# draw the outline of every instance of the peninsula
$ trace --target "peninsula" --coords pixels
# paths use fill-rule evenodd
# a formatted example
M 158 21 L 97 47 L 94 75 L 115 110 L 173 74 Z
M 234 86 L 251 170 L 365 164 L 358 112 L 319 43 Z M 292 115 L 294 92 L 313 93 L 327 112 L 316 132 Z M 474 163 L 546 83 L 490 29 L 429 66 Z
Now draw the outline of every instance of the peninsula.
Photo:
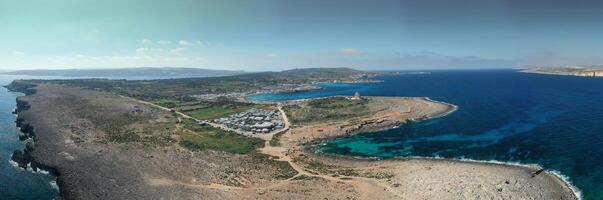
M 244 97 L 258 92 L 283 91 L 309 85 L 313 82 L 364 82 L 372 77 L 373 73 L 341 68 L 329 69 L 303 69 L 279 72 L 245 74 L 225 77 L 134 81 L 96 79 L 74 80 L 18 80 L 7 86 L 10 90 L 26 94 L 17 99 L 17 122 L 23 133 L 21 137 L 27 145 L 26 149 L 13 153 L 13 159 L 22 167 L 49 170 L 56 175 L 62 199 L 577 199 L 570 186 L 554 174 L 536 167 L 425 158 L 406 158 L 382 160 L 318 154 L 313 151 L 315 145 L 325 140 L 370 131 L 387 129 L 406 123 L 445 116 L 456 111 L 457 106 L 423 97 L 384 97 L 340 96 L 276 103 L 248 102 Z
M 561 75 L 581 76 L 584 77 L 603 77 L 603 66 L 595 65 L 590 66 L 574 66 L 552 67 L 525 67 L 521 69 L 521 72 L 530 73 L 548 74 Z

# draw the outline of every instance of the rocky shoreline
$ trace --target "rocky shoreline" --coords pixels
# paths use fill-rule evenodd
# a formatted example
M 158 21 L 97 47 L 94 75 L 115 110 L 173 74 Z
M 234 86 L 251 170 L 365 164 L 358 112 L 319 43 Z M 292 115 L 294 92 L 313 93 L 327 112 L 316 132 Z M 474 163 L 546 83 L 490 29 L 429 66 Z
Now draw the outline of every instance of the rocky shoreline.
M 25 122 L 24 117 L 19 114 L 32 108 L 29 103 L 18 98 L 17 96 L 16 101 L 16 107 L 13 114 L 17 115 L 15 122 L 16 126 L 19 130 L 19 140 L 23 142 L 25 146 L 25 148 L 21 150 L 15 150 L 11 156 L 11 161 L 15 162 L 17 166 L 25 170 L 29 168 L 34 172 L 44 171 L 52 176 L 57 178 L 56 183 L 60 193 L 60 190 L 62 181 L 59 180 L 60 174 L 58 170 L 50 166 L 45 165 L 37 161 L 32 154 L 35 150 L 36 138 L 35 127 Z M 36 91 L 32 85 L 17 87 L 10 85 L 5 87 L 12 92 L 22 93 L 26 95 L 30 95 L 35 94 Z

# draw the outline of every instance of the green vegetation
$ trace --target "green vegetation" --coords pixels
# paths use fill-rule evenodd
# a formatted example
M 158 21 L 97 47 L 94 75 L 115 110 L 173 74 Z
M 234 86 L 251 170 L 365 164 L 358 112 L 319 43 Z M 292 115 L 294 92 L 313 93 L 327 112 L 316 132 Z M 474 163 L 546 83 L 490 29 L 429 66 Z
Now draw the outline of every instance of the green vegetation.
M 245 111 L 252 108 L 260 108 L 265 106 L 260 104 L 245 103 L 230 101 L 220 101 L 216 102 L 210 102 L 200 103 L 197 109 L 194 109 L 186 111 L 182 110 L 189 115 L 197 119 L 204 120 L 215 119 L 228 116 L 237 113 Z
M 140 138 L 138 134 L 137 134 L 132 130 L 127 130 L 125 131 L 113 131 L 109 132 L 106 134 L 107 138 L 106 137 L 107 141 L 111 142 L 120 143 L 135 142 L 140 140 Z
M 367 99 L 353 100 L 343 97 L 333 97 L 329 98 L 317 99 L 302 104 L 290 105 L 284 107 L 285 111 L 289 118 L 294 123 L 309 123 L 328 120 L 339 120 L 352 118 L 366 115 L 370 113 L 370 110 L 368 106 L 370 100 Z
M 262 139 L 242 136 L 209 126 L 199 125 L 190 120 L 184 120 L 184 127 L 194 132 L 195 133 L 183 132 L 181 134 L 181 139 L 179 144 L 184 147 L 191 150 L 202 150 L 209 149 L 233 153 L 244 154 L 252 152 L 259 148 L 263 147 L 264 143 Z
M 352 108 L 355 106 L 360 106 L 364 105 L 369 101 L 365 99 L 353 100 L 351 100 L 345 97 L 330 97 L 332 98 L 327 98 L 317 99 L 309 102 L 308 104 L 310 107 L 328 109 L 343 109 Z

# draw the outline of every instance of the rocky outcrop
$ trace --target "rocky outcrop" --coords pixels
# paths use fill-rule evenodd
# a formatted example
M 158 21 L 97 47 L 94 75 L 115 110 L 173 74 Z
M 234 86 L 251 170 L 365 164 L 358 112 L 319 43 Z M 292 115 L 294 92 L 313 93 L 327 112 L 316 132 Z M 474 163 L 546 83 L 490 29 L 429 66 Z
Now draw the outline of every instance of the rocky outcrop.
M 10 91 L 14 92 L 18 92 L 22 93 L 26 95 L 31 95 L 36 93 L 35 85 L 31 83 L 22 81 L 20 80 L 16 80 L 7 85 L 3 87 L 7 88 Z

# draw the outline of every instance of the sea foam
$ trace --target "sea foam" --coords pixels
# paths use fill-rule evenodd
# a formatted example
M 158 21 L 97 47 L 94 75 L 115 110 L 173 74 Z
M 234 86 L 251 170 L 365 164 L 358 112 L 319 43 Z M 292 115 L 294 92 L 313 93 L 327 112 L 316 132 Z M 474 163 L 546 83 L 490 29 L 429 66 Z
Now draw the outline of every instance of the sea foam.
M 14 167 L 19 169 L 23 169 L 19 167 L 18 163 L 14 161 L 11 159 L 10 158 L 8 162 Z
M 59 191 L 59 187 L 56 181 L 54 180 L 52 181 L 49 182 L 49 183 L 51 187 L 52 188 L 58 191 Z

